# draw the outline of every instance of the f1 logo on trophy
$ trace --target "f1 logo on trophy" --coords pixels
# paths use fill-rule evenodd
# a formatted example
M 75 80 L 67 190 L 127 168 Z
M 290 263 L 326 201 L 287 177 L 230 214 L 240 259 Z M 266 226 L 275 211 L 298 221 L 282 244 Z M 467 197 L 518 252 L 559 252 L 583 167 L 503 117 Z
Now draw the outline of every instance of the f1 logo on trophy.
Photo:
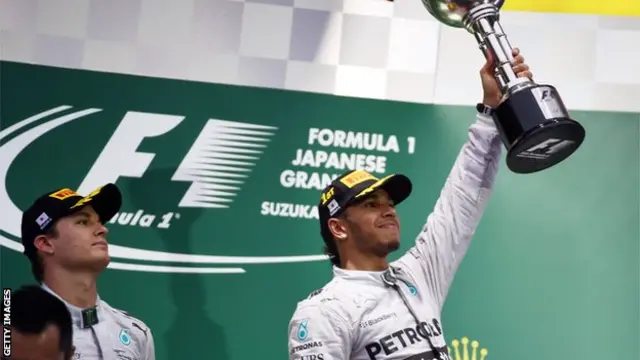
M 506 160 L 508 168 L 513 172 L 523 174 L 537 172 L 551 167 L 570 157 L 581 145 L 585 137 L 585 129 L 577 122 L 571 118 L 556 88 L 550 85 L 540 85 L 527 78 L 518 78 L 511 68 L 512 48 L 499 22 L 499 10 L 506 0 L 421 0 L 428 12 L 443 24 L 457 28 L 464 28 L 474 35 L 486 58 L 490 52 L 496 60 L 495 76 L 506 98 L 493 112 L 492 116 L 500 133 L 503 143 L 508 150 Z

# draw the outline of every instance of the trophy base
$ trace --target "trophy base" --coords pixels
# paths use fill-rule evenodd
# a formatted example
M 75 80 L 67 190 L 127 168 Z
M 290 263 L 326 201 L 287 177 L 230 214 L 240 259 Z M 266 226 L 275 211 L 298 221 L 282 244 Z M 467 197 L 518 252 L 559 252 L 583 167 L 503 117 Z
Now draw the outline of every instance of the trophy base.
M 507 167 L 513 172 L 523 174 L 534 173 L 551 167 L 563 161 L 572 155 L 583 143 L 585 136 L 585 129 L 577 122 L 571 119 L 566 108 L 554 87 L 549 85 L 532 85 L 509 94 L 508 98 L 495 109 L 493 117 L 501 136 L 503 143 L 508 150 L 506 159 Z

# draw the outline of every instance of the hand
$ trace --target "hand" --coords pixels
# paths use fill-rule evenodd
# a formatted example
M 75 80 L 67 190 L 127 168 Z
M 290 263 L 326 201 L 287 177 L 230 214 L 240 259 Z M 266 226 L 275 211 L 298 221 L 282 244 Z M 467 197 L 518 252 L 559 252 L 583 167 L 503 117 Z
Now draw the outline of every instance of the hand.
M 495 70 L 495 61 L 490 52 L 487 61 L 480 71 L 481 80 L 484 93 L 483 103 L 495 109 L 504 99 L 500 90 L 500 86 L 495 77 L 494 68 Z M 532 79 L 533 75 L 520 52 L 518 48 L 514 48 L 513 53 L 512 68 L 518 77 L 524 77 Z

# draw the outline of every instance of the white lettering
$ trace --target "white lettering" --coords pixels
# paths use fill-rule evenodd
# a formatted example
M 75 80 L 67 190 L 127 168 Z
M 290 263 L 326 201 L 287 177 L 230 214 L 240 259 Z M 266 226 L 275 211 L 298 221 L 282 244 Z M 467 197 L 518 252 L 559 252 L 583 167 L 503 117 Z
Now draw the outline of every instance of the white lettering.
M 129 224 L 132 226 L 136 226 L 140 220 L 144 213 L 143 210 L 138 210 Z M 126 214 L 129 215 L 131 214 Z
M 308 144 L 311 145 L 317 144 L 323 147 L 333 147 L 357 149 L 370 151 L 393 152 L 397 153 L 400 151 L 397 136 L 391 135 L 387 138 L 382 134 L 376 134 L 360 132 L 314 128 L 310 128 L 308 136 Z
M 162 215 L 161 218 L 161 222 L 156 226 L 159 228 L 165 229 L 170 227 L 171 223 L 170 223 L 173 218 L 179 218 L 179 214 L 176 214 L 172 212 L 168 212 L 168 213 Z
M 143 153 L 136 150 L 145 138 L 163 135 L 173 129 L 182 121 L 185 117 L 150 113 L 135 112 L 129 111 L 124 117 L 77 190 L 80 194 L 86 194 L 107 183 L 115 183 L 120 176 L 139 178 L 143 176 L 155 155 L 151 153 Z
M 313 172 L 309 173 L 301 171 L 296 171 L 287 169 L 282 172 L 280 176 L 280 182 L 283 187 L 288 188 L 310 189 L 321 190 L 330 184 L 333 180 L 339 176 L 339 174 L 330 174 Z
M 261 205 L 261 215 L 266 216 L 271 216 L 291 218 L 312 219 L 319 219 L 317 206 L 300 204 L 282 203 L 264 201 Z
M 180 213 L 168 212 L 158 216 L 153 214 L 146 213 L 141 208 L 135 212 L 127 212 L 123 211 L 116 214 L 108 223 L 126 226 L 150 227 L 154 225 L 156 218 L 160 217 L 160 220 L 156 226 L 157 228 L 164 229 L 168 229 L 175 220 L 180 218 Z
M 351 154 L 334 152 L 318 151 L 298 149 L 296 152 L 296 156 L 291 163 L 295 166 L 305 166 L 317 168 L 334 169 L 342 171 L 358 169 L 383 174 L 386 170 L 386 164 L 387 158 L 383 156 L 360 154 Z
M 149 227 L 154 221 L 156 217 L 155 215 L 146 214 L 141 218 L 140 222 L 140 226 L 143 227 Z
M 12 298 L 11 289 L 7 288 L 3 288 L 3 302 L 2 306 L 3 310 L 3 357 L 10 357 L 12 354 L 12 347 L 11 318 L 12 310 L 11 312 Z
M 155 220 L 156 216 L 152 214 L 147 214 L 141 209 L 134 212 L 120 212 L 115 215 L 109 222 L 111 224 L 116 224 L 126 226 L 131 226 L 148 227 L 152 225 Z
M 411 136 L 410 135 L 407 139 L 408 145 L 408 151 L 407 149 L 408 154 L 413 154 L 415 151 L 415 137 Z

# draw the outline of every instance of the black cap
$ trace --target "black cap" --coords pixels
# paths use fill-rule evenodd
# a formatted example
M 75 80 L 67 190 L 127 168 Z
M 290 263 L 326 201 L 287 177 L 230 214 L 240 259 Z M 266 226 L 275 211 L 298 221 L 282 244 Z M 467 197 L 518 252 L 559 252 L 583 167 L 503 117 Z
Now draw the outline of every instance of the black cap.
M 320 201 L 318 205 L 318 209 L 321 229 L 321 233 L 325 239 L 330 233 L 328 227 L 328 220 L 333 217 L 336 217 L 343 213 L 348 206 L 363 199 L 377 189 L 382 189 L 387 192 L 396 205 L 402 202 L 411 194 L 412 188 L 412 184 L 410 180 L 407 176 L 400 174 L 391 174 L 380 179 L 369 173 L 363 170 L 353 170 L 344 174 L 332 181 L 322 192 Z
M 87 205 L 91 205 L 98 215 L 102 223 L 109 221 L 119 210 L 122 203 L 122 198 L 121 193 L 116 185 L 109 183 L 95 190 L 85 197 L 68 188 L 58 189 L 40 196 L 34 202 L 28 209 L 23 212 L 21 228 L 22 234 L 22 243 L 24 247 L 24 252 L 28 257 L 35 255 L 36 251 L 34 240 L 36 237 L 49 231 L 56 222 L 60 219 L 75 213 Z

